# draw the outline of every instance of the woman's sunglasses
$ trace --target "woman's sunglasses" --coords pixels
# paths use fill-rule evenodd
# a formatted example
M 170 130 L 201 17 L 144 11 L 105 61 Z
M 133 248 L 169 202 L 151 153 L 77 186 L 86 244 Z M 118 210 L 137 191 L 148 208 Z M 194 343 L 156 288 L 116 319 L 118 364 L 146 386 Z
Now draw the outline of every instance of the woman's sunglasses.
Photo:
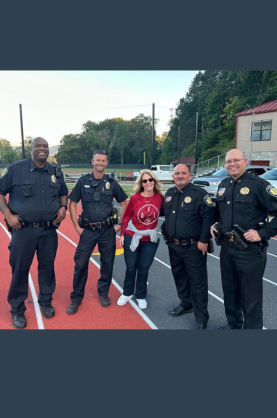
M 153 181 L 154 183 L 154 179 L 152 178 L 148 178 L 150 179 L 146 179 L 142 180 L 142 183 L 146 184 L 148 181 L 152 183 Z

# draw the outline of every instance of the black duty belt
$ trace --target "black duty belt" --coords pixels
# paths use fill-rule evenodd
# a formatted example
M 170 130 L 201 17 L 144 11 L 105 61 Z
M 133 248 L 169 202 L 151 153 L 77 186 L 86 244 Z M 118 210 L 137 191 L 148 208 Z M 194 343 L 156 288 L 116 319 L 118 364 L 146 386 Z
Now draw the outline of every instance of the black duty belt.
M 31 226 L 32 227 L 43 227 L 46 231 L 52 228 L 53 228 L 57 229 L 60 225 L 60 222 L 56 224 L 53 223 L 53 221 L 48 221 L 44 222 L 37 222 L 29 223 L 25 222 L 25 226 L 27 227 Z
M 110 227 L 115 225 L 111 224 L 104 220 L 104 221 L 97 222 L 95 223 L 91 222 L 86 224 L 84 224 L 82 228 L 89 229 L 93 230 L 94 231 L 103 227 L 109 228 Z
M 184 246 L 185 245 L 194 244 L 198 242 L 198 241 L 192 238 L 190 239 L 183 239 L 171 238 L 169 237 L 167 238 L 168 242 L 171 242 L 175 244 L 176 245 L 180 245 Z

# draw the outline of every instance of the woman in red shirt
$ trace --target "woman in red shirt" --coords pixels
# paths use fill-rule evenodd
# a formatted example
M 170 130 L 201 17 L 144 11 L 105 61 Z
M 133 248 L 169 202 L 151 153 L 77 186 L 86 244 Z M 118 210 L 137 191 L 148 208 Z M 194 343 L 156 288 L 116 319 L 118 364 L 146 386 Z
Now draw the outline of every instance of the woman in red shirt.
M 123 295 L 118 299 L 117 303 L 120 307 L 128 302 L 133 296 L 136 280 L 136 290 L 135 295 L 139 307 L 144 310 L 147 306 L 146 298 L 147 290 L 147 281 L 149 269 L 153 262 L 156 251 L 159 243 L 158 232 L 158 219 L 160 215 L 161 207 L 163 199 L 160 182 L 152 171 L 145 169 L 140 174 L 137 179 L 134 189 L 135 194 L 131 196 L 127 209 L 122 220 L 120 243 L 124 248 L 124 255 L 126 266 L 126 271 L 123 291 Z

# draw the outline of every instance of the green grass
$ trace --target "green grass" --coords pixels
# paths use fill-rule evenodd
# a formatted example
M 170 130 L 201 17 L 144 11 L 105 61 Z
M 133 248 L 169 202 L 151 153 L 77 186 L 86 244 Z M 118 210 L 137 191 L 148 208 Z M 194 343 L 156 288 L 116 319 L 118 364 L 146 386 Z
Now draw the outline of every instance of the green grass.
M 93 168 L 94 167 L 88 168 L 65 168 L 67 167 L 61 169 L 65 173 L 75 172 L 82 173 L 91 173 Z M 110 172 L 115 170 L 116 173 L 123 173 L 137 171 L 137 169 L 132 168 L 128 169 L 120 168 L 115 168 L 117 169 L 109 168 L 111 169 L 106 169 L 105 172 L 109 174 Z

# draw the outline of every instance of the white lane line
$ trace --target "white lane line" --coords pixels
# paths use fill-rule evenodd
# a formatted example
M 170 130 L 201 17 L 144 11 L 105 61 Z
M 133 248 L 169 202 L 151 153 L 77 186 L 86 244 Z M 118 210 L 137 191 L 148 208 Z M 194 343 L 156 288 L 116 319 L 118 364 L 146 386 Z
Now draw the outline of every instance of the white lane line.
M 209 294 L 221 302 L 224 303 L 223 299 L 222 299 L 210 291 L 208 291 Z M 155 257 L 155 261 L 156 260 L 170 269 L 171 269 L 171 266 L 170 266 L 162 261 Z M 263 329 L 268 329 L 264 327 L 263 327 Z M 210 253 L 209 255 L 211 255 Z M 216 258 L 218 258 L 217 256 Z
M 267 253 L 267 254 L 277 258 L 277 255 L 271 254 L 272 253 Z
M 158 329 L 156 326 L 132 300 L 129 300 L 128 303 L 130 303 L 133 307 L 138 313 L 152 329 Z M 75 243 L 65 235 L 59 231 L 57 229 L 57 232 L 73 245 L 77 248 L 77 244 Z M 113 278 L 112 281 L 112 282 L 117 289 L 121 292 L 122 295 L 123 291 L 123 290 L 119 285 Z M 91 257 L 90 256 L 90 261 L 97 267 L 100 269 L 100 265 Z
M 274 282 L 269 280 L 264 277 L 263 276 L 263 280 L 264 280 L 276 286 L 277 286 L 277 283 Z M 208 253 L 208 255 L 218 259 L 220 259 L 220 258 L 214 255 Z
M 219 297 L 210 291 L 208 291 L 209 294 L 217 299 L 223 303 L 225 302 Z M 159 259 L 155 257 L 154 258 L 154 259 L 164 265 L 168 268 L 171 269 L 171 266 L 165 263 Z
M 36 292 L 32 278 L 29 272 L 29 285 L 33 299 L 35 310 L 37 320 L 38 328 L 41 329 L 45 329 L 44 326 L 43 320 L 41 315 L 41 311 L 39 305 L 37 297 Z
M 37 297 L 36 292 L 32 278 L 29 272 L 28 280 L 34 304 L 35 311 L 38 327 L 38 329 L 45 329 L 41 314 L 40 308 L 39 306 Z M 9 237 L 10 238 L 11 238 L 11 234 L 7 231 L 3 224 L 0 221 L 0 225 L 4 230 Z

